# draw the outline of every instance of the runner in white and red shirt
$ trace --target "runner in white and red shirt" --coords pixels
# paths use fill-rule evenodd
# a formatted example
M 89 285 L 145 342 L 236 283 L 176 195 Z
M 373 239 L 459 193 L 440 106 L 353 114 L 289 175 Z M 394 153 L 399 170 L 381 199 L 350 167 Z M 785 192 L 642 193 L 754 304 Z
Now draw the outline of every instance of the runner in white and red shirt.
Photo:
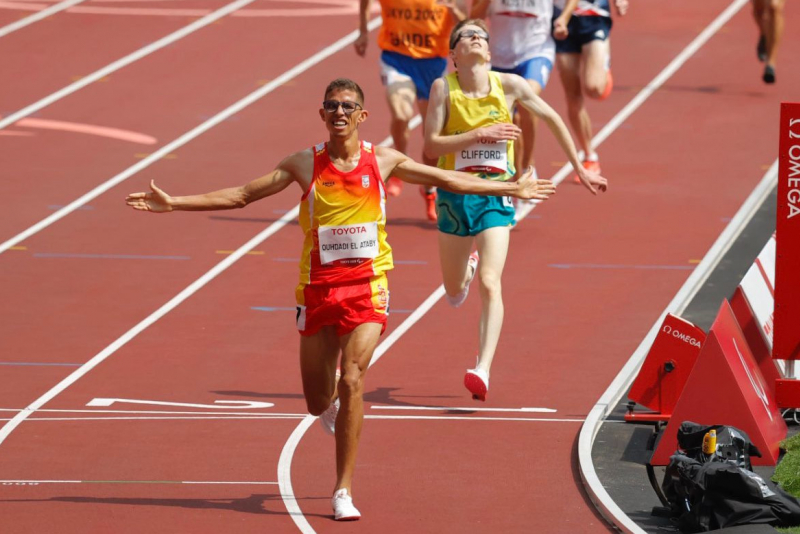
M 592 147 L 593 132 L 590 119 L 584 103 L 583 95 L 604 101 L 610 94 L 614 83 L 610 68 L 610 43 L 609 39 L 612 23 L 609 0 L 554 0 L 554 16 L 553 35 L 556 41 L 556 59 L 567 102 L 570 124 L 575 135 L 584 167 L 594 172 L 600 172 L 599 157 Z M 617 14 L 622 17 L 628 10 L 628 0 L 613 0 Z

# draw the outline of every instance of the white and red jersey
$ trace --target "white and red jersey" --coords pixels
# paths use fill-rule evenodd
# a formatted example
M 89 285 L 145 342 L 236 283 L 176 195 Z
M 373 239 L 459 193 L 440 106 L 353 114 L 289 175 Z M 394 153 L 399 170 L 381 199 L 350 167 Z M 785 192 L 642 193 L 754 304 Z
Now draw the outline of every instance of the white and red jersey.
M 385 208 L 386 196 L 373 145 L 362 141 L 359 162 L 353 170 L 345 172 L 335 167 L 330 159 L 326 143 L 321 143 L 313 148 L 314 154 L 313 180 L 309 189 L 303 196 L 300 205 L 299 221 L 305 237 L 300 264 L 300 283 L 333 285 L 372 278 L 393 268 L 391 248 L 386 241 L 386 213 Z
M 504 69 L 511 69 L 524 62 L 536 57 L 545 57 L 553 62 L 555 54 L 555 44 L 551 35 L 551 28 L 553 12 L 553 0 L 492 0 L 488 12 L 488 18 L 491 29 L 490 49 L 492 57 L 492 65 Z

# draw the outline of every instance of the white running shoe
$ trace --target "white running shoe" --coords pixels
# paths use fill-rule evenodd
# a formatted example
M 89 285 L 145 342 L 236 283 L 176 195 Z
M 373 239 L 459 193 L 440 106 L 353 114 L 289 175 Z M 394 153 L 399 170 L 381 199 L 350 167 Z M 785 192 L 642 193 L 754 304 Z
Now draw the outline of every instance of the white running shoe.
M 456 308 L 463 304 L 469 293 L 469 287 L 477 271 L 477 267 L 479 259 L 479 253 L 476 251 L 469 256 L 467 264 L 471 271 L 463 290 L 461 292 L 454 296 L 445 295 L 448 302 L 452 307 Z
M 467 370 L 464 380 L 464 385 L 472 394 L 473 399 L 476 400 L 485 401 L 489 386 L 489 375 L 482 369 L 476 368 L 474 369 Z
M 331 499 L 331 503 L 334 513 L 334 517 L 336 521 L 353 521 L 358 520 L 362 517 L 359 511 L 353 504 L 352 498 L 345 487 L 341 489 L 336 491 Z
M 329 406 L 318 418 L 320 424 L 325 432 L 330 435 L 335 435 L 335 425 L 340 405 L 339 399 L 337 397 Z

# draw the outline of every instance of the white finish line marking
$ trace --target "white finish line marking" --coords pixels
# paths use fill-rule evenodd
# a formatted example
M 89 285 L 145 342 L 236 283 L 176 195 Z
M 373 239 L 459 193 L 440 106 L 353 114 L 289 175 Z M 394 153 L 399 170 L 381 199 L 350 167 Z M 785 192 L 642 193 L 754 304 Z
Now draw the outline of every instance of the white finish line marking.
M 443 420 L 452 421 L 504 421 L 527 422 L 575 422 L 582 423 L 586 420 L 583 418 L 566 419 L 548 418 L 533 418 L 511 417 L 493 417 L 471 416 L 456 416 L 452 415 L 432 416 L 384 415 L 365 415 L 365 419 L 402 420 L 435 420 L 439 421 Z
M 262 409 L 275 407 L 273 403 L 257 401 L 217 400 L 214 401 L 214 405 L 172 402 L 162 401 L 139 400 L 112 398 L 95 398 L 86 404 L 86 406 L 92 406 L 107 407 L 117 403 L 130 404 L 135 404 L 156 405 L 208 409 Z
M 279 482 L 265 481 L 162 481 L 156 480 L 150 481 L 144 480 L 140 481 L 128 480 L 0 480 L 0 485 L 4 486 L 17 485 L 63 484 L 184 484 L 207 485 L 277 485 Z
M 371 409 L 400 410 L 420 410 L 443 411 L 485 412 L 520 412 L 555 413 L 558 411 L 554 409 L 529 407 L 517 408 L 482 408 L 460 407 L 444 407 L 420 406 L 372 405 Z
M 26 422 L 47 422 L 92 421 L 145 420 L 149 421 L 168 420 L 245 420 L 304 419 L 311 416 L 307 414 L 286 415 L 279 416 L 264 415 L 254 416 L 174 416 L 160 417 L 156 416 L 94 417 L 43 417 L 29 418 Z M 459 421 L 521 421 L 544 422 L 583 422 L 585 419 L 531 418 L 497 417 L 466 416 L 446 415 L 438 416 L 418 415 L 365 415 L 365 419 L 402 420 L 436 420 Z M 10 421 L 6 418 L 0 418 L 0 421 Z
M 60 413 L 83 414 L 102 414 L 106 413 L 117 414 L 152 415 L 211 415 L 215 416 L 228 415 L 244 417 L 265 416 L 295 416 L 296 414 L 266 412 L 209 412 L 187 411 L 170 411 L 154 410 L 150 411 L 144 410 L 140 411 L 134 410 L 78 410 L 56 409 L 37 409 L 35 413 Z M 21 411 L 20 409 L 0 408 L 0 412 L 17 412 Z

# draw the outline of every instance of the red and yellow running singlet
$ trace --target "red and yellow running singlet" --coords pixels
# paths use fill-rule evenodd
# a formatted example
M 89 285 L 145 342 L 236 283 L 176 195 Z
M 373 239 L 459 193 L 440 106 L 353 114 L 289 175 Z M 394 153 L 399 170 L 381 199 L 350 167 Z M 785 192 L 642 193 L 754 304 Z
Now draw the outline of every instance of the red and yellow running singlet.
M 438 57 L 448 57 L 450 33 L 455 23 L 448 9 L 433 0 L 381 0 L 382 16 L 383 23 L 378 38 L 378 45 L 383 50 L 399 53 L 416 59 Z
M 305 237 L 300 265 L 300 284 L 338 284 L 367 279 L 385 272 L 393 268 L 391 248 L 386 241 L 385 225 L 386 221 L 385 203 L 386 195 L 372 144 L 362 141 L 360 158 L 356 168 L 348 172 L 339 171 L 330 160 L 326 142 L 314 146 L 314 166 L 312 183 L 308 191 L 303 195 L 300 206 L 299 221 Z

